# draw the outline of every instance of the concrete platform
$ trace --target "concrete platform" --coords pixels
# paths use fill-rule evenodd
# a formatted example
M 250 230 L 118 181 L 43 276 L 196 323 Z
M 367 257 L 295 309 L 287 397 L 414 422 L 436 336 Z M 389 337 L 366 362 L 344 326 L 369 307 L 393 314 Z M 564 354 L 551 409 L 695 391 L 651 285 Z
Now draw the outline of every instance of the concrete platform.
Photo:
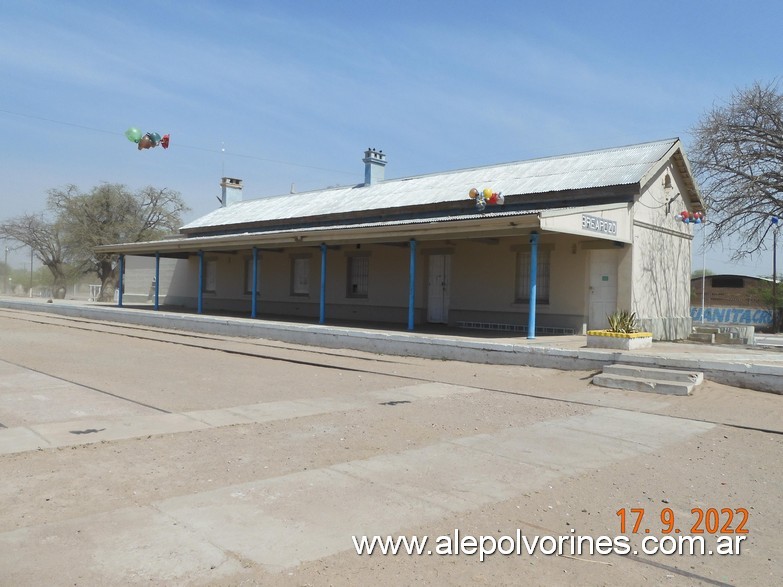
M 386 329 L 373 325 L 326 325 L 167 311 L 155 311 L 149 306 L 131 308 L 102 304 L 59 300 L 52 303 L 34 299 L 0 297 L 0 308 L 30 312 L 35 312 L 214 335 L 250 337 L 319 347 L 352 349 L 382 354 L 505 365 L 520 365 L 568 370 L 599 370 L 613 363 L 704 372 L 706 379 L 749 389 L 783 394 L 783 352 L 779 349 L 736 345 L 707 347 L 685 342 L 654 342 L 652 348 L 627 351 L 587 348 L 585 336 L 548 336 L 529 339 L 524 336 L 509 336 L 505 333 L 437 328 L 411 332 L 390 326 Z

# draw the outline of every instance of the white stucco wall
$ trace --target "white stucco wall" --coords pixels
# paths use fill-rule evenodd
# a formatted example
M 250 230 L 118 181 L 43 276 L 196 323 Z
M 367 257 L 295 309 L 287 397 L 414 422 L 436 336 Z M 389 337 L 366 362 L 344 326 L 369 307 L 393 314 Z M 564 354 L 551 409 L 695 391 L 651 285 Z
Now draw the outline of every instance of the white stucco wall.
M 691 321 L 689 309 L 690 304 L 691 245 L 694 226 L 675 219 L 675 215 L 688 208 L 681 194 L 686 192 L 682 179 L 674 165 L 669 161 L 643 188 L 640 196 L 633 208 L 634 225 L 632 293 L 632 307 L 644 328 L 652 331 L 655 339 L 672 340 L 686 338 L 690 332 Z M 671 178 L 671 190 L 664 189 L 664 182 L 667 175 Z
M 155 275 L 155 258 L 151 257 L 127 255 L 125 259 L 125 271 L 123 279 L 124 291 L 124 303 L 152 302 L 154 294 L 153 286 Z M 170 293 L 170 289 L 174 281 L 174 272 L 179 260 L 161 258 L 159 266 L 160 279 L 159 290 L 159 299 L 161 300 Z
M 176 259 L 172 274 L 172 279 L 164 303 L 175 305 L 184 305 L 184 302 L 187 298 L 195 296 L 198 279 L 198 264 L 197 257 L 191 257 L 187 259 Z

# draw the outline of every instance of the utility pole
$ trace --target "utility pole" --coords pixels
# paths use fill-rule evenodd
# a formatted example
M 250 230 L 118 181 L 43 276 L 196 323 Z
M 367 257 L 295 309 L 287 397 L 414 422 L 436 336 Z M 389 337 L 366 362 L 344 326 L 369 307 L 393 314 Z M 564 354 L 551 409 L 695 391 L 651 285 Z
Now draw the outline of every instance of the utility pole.
M 6 243 L 5 248 L 4 274 L 3 277 L 3 294 L 7 294 L 8 278 L 9 269 L 8 266 L 8 260 L 7 262 L 9 249 Z
M 773 277 L 772 275 L 773 282 L 772 286 L 773 306 L 773 313 L 772 317 L 773 323 L 773 331 L 776 335 L 779 331 L 778 324 L 778 314 L 777 309 L 778 305 L 776 293 L 777 286 L 776 265 L 777 239 L 777 225 L 773 230 Z M 773 218 L 773 222 L 777 221 L 777 218 Z
M 705 320 L 705 301 L 706 279 L 706 225 L 705 227 L 706 220 L 703 220 L 702 225 L 702 277 L 701 300 L 701 323 L 704 324 Z
M 30 292 L 29 297 L 32 298 L 33 296 L 33 256 L 34 252 L 32 247 L 31 245 L 30 266 Z

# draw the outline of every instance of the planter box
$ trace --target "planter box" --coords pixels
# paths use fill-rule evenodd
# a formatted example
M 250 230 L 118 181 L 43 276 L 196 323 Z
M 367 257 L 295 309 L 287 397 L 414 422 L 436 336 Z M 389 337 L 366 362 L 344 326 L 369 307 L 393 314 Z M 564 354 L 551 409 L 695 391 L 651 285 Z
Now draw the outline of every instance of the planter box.
M 637 349 L 648 348 L 652 346 L 652 333 L 648 332 L 626 333 L 618 333 L 605 330 L 591 330 L 587 332 L 587 348 L 603 348 L 623 350 L 633 350 Z

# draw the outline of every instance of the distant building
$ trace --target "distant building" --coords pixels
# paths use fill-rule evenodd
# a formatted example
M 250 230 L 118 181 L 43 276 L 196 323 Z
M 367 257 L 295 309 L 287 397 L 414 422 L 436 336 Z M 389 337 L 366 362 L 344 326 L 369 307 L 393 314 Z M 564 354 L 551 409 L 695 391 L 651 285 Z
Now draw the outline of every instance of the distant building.
M 178 238 L 98 247 L 100 252 L 178 259 L 161 304 L 190 307 L 199 312 L 226 311 L 266 317 L 292 317 L 327 321 L 369 321 L 407 325 L 410 330 L 429 322 L 459 327 L 500 329 L 523 333 L 532 325 L 538 332 L 567 333 L 607 327 L 607 315 L 622 308 L 635 312 L 642 326 L 661 340 L 685 339 L 691 331 L 690 290 L 692 226 L 679 220 L 681 211 L 697 212 L 705 209 L 679 139 L 672 139 L 623 147 L 397 179 L 384 179 L 386 153 L 370 148 L 364 153 L 365 181 L 361 184 L 251 200 L 242 199 L 242 180 L 223 177 L 221 207 L 181 228 Z M 477 193 L 502 193 L 502 203 L 481 205 Z
M 772 313 L 763 301 L 760 291 L 764 286 L 771 287 L 771 279 L 739 275 L 722 274 L 720 275 L 707 275 L 704 279 L 704 322 L 723 324 L 732 324 L 753 325 L 759 327 L 768 327 L 772 325 Z M 702 277 L 691 278 L 691 316 L 694 321 L 702 321 Z
M 763 284 L 771 285 L 771 279 L 739 275 L 722 274 L 720 275 L 706 275 L 704 281 L 706 286 L 704 292 L 705 306 L 716 306 L 748 308 L 763 307 L 763 303 L 759 291 Z M 692 305 L 697 305 L 701 303 L 702 277 L 691 278 Z

